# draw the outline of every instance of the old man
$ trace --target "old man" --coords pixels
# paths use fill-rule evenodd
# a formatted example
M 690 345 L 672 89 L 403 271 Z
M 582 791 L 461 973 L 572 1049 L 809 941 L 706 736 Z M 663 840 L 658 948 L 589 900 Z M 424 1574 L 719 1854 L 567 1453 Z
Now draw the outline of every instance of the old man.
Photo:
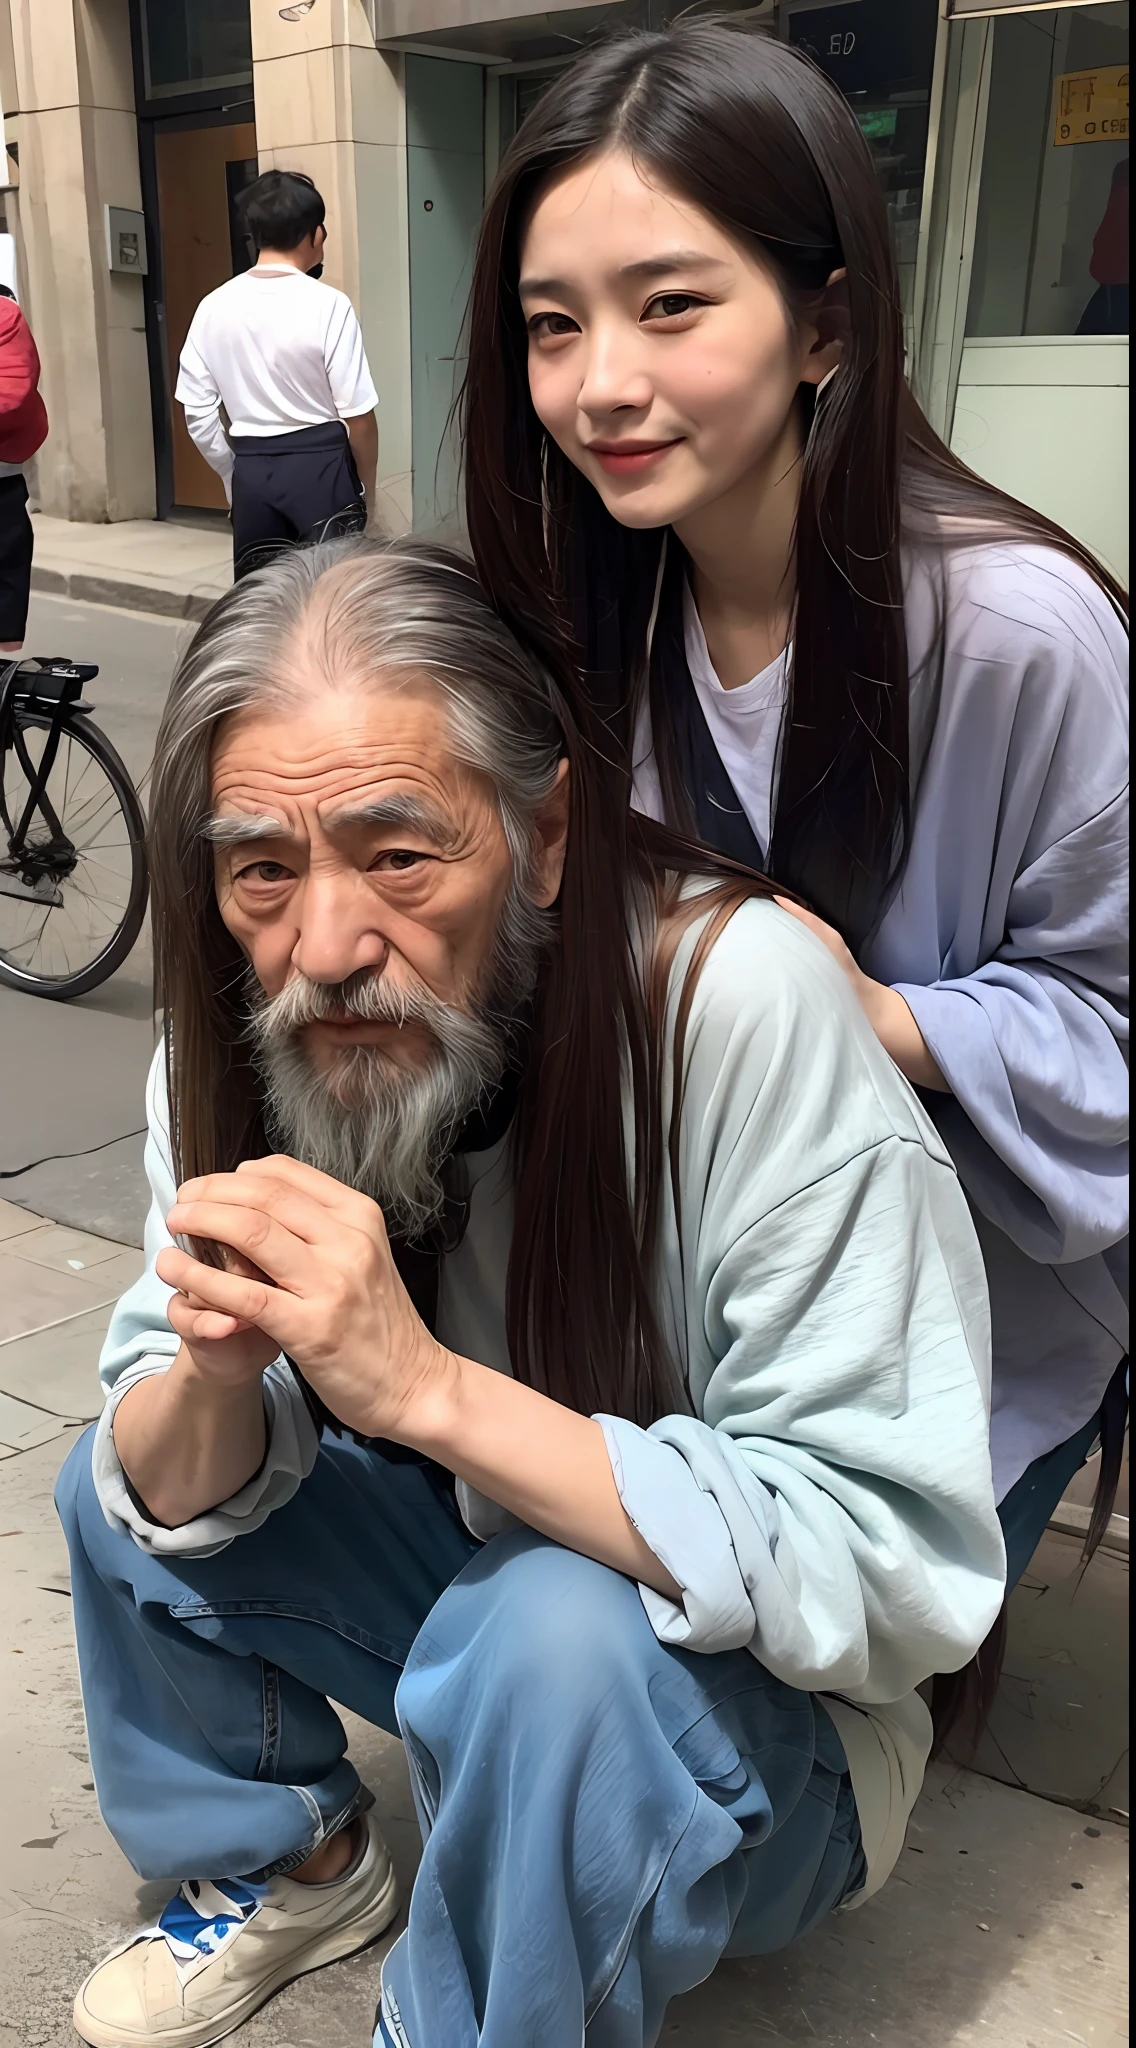
M 147 1273 L 118 1306 L 102 1358 L 107 1408 L 60 1478 L 94 1778 L 105 1819 L 140 1875 L 178 1888 L 166 1911 L 97 1967 L 77 1994 L 75 2027 L 95 2048 L 219 2042 L 287 1980 L 374 1941 L 397 1908 L 390 1861 L 331 1699 L 403 1737 L 425 1843 L 406 1928 L 384 1962 L 375 2041 L 407 2048 L 641 2048 L 657 2039 L 668 2000 L 706 1977 L 721 1954 L 767 1953 L 879 1888 L 896 1859 L 929 1746 L 920 1682 L 971 1657 L 999 1609 L 1005 1564 L 988 1469 L 988 1316 L 978 1246 L 947 1154 L 826 950 L 750 876 L 629 819 L 624 780 L 567 719 L 554 681 L 495 617 L 463 559 L 418 545 L 351 543 L 293 554 L 254 575 L 217 604 L 180 665 L 160 734 L 152 800 L 159 979 L 167 1032 L 150 1081 Z

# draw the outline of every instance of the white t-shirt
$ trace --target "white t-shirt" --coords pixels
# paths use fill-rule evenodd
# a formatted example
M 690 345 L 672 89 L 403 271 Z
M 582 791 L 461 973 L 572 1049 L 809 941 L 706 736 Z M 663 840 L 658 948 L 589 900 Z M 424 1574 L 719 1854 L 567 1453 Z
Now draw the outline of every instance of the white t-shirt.
M 732 689 L 724 688 L 715 672 L 692 593 L 688 584 L 683 597 L 685 651 L 690 675 L 713 741 L 764 856 L 768 852 L 779 741 L 787 695 L 788 649 L 747 683 Z M 664 808 L 648 722 L 644 715 L 637 734 L 632 799 L 635 808 L 650 817 L 663 818 Z
M 228 281 L 200 301 L 181 354 L 175 397 L 184 406 L 188 428 L 201 453 L 224 478 L 230 476 L 234 460 L 219 417 L 223 405 L 234 436 L 267 437 L 368 413 L 378 404 L 355 311 L 345 294 L 291 267 L 262 273 L 251 270 Z

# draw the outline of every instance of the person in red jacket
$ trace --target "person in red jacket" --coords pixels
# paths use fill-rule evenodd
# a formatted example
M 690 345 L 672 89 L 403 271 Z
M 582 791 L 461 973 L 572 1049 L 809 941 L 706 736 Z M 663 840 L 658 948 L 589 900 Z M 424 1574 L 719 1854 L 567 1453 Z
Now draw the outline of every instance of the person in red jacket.
M 1106 208 L 1094 239 L 1089 271 L 1097 287 L 1085 308 L 1076 330 L 1079 335 L 1129 335 L 1129 160 L 1126 156 L 1113 171 Z
M 0 298 L 0 655 L 18 653 L 22 647 L 29 601 L 34 534 L 27 513 L 27 491 L 23 467 L 44 443 L 48 429 L 47 413 L 39 391 L 40 361 L 32 334 L 16 301 L 5 292 Z

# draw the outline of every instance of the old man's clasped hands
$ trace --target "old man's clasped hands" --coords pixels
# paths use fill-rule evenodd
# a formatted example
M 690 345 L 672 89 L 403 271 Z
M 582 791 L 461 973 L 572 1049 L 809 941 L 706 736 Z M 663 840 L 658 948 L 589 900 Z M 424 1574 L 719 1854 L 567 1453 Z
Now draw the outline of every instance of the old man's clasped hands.
M 263 1371 L 281 1351 L 294 1361 L 335 1417 L 360 1435 L 389 1438 L 425 1450 L 438 1437 L 439 1409 L 465 1370 L 484 1371 L 447 1349 L 425 1327 L 396 1268 L 381 1210 L 374 1201 L 295 1159 L 277 1156 L 242 1163 L 234 1173 L 209 1175 L 183 1184 L 167 1223 L 173 1237 L 218 1245 L 225 1264 L 216 1267 L 175 1246 L 160 1253 L 156 1272 L 174 1290 L 167 1317 L 203 1376 L 258 1388 Z

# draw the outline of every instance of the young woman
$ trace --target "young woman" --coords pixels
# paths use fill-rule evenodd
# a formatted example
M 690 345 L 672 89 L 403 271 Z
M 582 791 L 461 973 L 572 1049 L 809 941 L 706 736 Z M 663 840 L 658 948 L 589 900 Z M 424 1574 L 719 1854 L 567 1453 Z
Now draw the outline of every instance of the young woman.
M 1100 1433 L 1115 1483 L 1127 1396 L 1125 950 L 1127 641 L 1122 591 L 1082 545 L 964 469 L 930 428 L 904 382 L 901 307 L 883 200 L 858 124 L 839 93 L 810 62 L 770 38 L 721 23 L 688 21 L 663 34 L 631 34 L 586 54 L 551 86 L 509 149 L 486 211 L 475 272 L 464 415 L 469 533 L 481 576 L 503 613 L 557 665 L 593 744 L 621 763 L 633 804 L 794 888 L 816 911 L 795 910 L 842 963 L 880 1040 L 930 1106 L 970 1197 L 986 1259 L 995 1328 L 993 1455 L 1012 1580 L 1023 1570 L 1057 1500 Z

